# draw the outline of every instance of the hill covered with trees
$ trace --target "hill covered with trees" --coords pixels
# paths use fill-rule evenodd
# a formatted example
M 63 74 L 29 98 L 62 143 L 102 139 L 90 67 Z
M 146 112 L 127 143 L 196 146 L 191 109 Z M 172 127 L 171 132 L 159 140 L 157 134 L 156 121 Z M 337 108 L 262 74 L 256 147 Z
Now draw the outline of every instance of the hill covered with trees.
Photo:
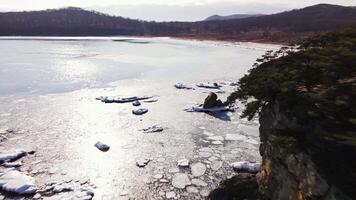
M 271 15 L 258 16 L 240 19 L 221 20 L 192 22 L 164 22 L 160 23 L 137 20 L 114 16 L 110 16 L 102 13 L 75 8 L 56 9 L 40 11 L 20 12 L 10 12 L 0 13 L 0 36 L 113 36 L 117 35 L 134 36 L 165 36 L 184 37 L 200 39 L 209 39 L 239 41 L 282 42 L 284 43 L 298 41 L 306 37 L 322 32 L 336 30 L 356 23 L 356 9 L 352 7 L 347 7 L 323 4 L 313 6 Z

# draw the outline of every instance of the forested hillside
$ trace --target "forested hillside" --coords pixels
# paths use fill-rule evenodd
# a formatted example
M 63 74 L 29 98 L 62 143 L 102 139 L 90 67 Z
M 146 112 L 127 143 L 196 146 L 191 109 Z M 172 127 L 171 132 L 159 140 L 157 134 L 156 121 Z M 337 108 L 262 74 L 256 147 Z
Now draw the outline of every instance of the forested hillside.
M 165 22 L 159 23 L 129 19 L 121 17 L 111 16 L 93 11 L 89 11 L 78 8 L 70 8 L 54 10 L 37 11 L 29 12 L 14 12 L 0 13 L 0 35 L 5 36 L 14 36 L 18 35 L 29 36 L 112 36 L 116 35 L 139 36 L 165 36 L 186 37 L 200 39 L 210 39 L 240 41 L 284 42 L 282 43 L 297 41 L 320 32 L 331 31 L 351 25 L 356 23 L 356 9 L 352 7 L 347 7 L 324 4 L 317 5 L 298 10 L 294 10 L 277 14 L 260 16 L 239 19 L 193 22 Z

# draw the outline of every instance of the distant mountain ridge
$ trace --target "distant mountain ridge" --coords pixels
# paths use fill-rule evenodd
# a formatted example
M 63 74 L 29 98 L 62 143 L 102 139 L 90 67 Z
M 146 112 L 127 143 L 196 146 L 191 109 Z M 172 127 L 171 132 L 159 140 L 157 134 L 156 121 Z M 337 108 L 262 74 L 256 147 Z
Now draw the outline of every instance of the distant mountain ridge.
M 100 12 L 84 10 L 80 8 L 71 7 L 62 9 L 50 9 L 42 11 L 12 12 L 6 12 L 0 13 L 0 36 L 114 36 L 118 35 L 133 36 L 168 36 L 201 39 L 240 41 L 271 42 L 284 43 L 297 41 L 317 33 L 331 31 L 343 28 L 349 26 L 356 26 L 356 8 L 326 4 L 320 4 L 313 6 L 284 12 L 271 15 L 267 15 L 256 17 L 250 17 L 237 19 L 191 22 L 152 22 L 137 20 L 116 16 L 111 16 Z
M 208 21 L 223 20 L 240 19 L 246 18 L 253 17 L 263 16 L 263 14 L 236 14 L 232 15 L 223 16 L 219 15 L 213 15 L 205 19 L 204 20 L 204 21 Z

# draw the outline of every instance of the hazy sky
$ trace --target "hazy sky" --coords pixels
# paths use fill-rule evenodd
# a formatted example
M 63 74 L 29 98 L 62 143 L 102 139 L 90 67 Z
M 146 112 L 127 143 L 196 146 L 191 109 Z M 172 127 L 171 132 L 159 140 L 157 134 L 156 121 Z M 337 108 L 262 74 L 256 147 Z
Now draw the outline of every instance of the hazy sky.
M 266 14 L 289 10 L 295 8 L 299 8 L 320 3 L 326 3 L 350 6 L 356 6 L 356 0 L 326 0 L 322 1 L 318 0 L 0 0 L 0 11 L 34 10 L 38 10 L 50 8 L 56 8 L 72 6 L 80 7 L 88 9 L 96 10 L 107 13 L 126 17 L 143 19 L 147 20 L 168 21 L 176 20 L 179 21 L 189 21 L 200 20 L 214 14 L 226 15 L 233 14 L 251 14 L 262 13 Z

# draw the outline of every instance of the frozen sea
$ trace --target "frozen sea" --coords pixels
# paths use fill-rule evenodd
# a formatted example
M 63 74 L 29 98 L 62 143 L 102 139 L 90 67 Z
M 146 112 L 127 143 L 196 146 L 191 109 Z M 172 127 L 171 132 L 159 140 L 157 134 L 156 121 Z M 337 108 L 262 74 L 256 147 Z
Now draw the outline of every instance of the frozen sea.
M 195 83 L 207 81 L 221 82 L 224 93 L 218 95 L 223 101 L 235 88 L 228 83 L 237 80 L 247 73 L 256 59 L 270 49 L 277 49 L 279 46 L 248 43 L 231 43 L 183 40 L 164 38 L 83 37 L 79 38 L 63 37 L 1 37 L 0 42 L 0 135 L 4 136 L 0 141 L 0 152 L 5 152 L 15 149 L 33 149 L 37 153 L 21 158 L 22 166 L 15 169 L 33 177 L 39 187 L 53 181 L 70 185 L 75 191 L 55 194 L 41 194 L 44 199 L 72 199 L 79 187 L 91 188 L 95 194 L 94 199 L 162 199 L 174 194 L 176 199 L 204 199 L 208 191 L 217 187 L 220 181 L 235 174 L 230 164 L 237 161 L 260 161 L 259 153 L 258 120 L 248 121 L 238 118 L 242 111 L 240 107 L 235 112 L 212 115 L 201 113 L 188 113 L 183 110 L 196 103 L 202 103 L 209 92 L 214 90 L 195 88 Z M 157 102 L 142 102 L 141 107 L 150 110 L 146 114 L 139 116 L 132 115 L 132 104 L 106 104 L 94 99 L 103 95 L 133 96 L 140 95 L 153 95 Z M 190 168 L 178 168 L 177 163 L 181 159 L 189 159 L 191 166 L 197 163 L 205 165 L 204 174 L 196 177 Z M 184 173 L 191 183 L 183 189 L 175 187 L 177 173 Z M 144 133 L 140 130 L 155 125 L 163 126 L 165 131 L 158 133 Z M 178 82 L 182 82 L 194 87 L 196 90 L 178 90 L 172 86 Z M 111 150 L 105 152 L 100 151 L 93 146 L 99 141 L 109 145 Z M 146 167 L 138 168 L 135 162 L 140 159 L 151 159 Z M 197 184 L 197 178 L 207 184 Z M 0 171 L 9 170 L 0 166 Z

